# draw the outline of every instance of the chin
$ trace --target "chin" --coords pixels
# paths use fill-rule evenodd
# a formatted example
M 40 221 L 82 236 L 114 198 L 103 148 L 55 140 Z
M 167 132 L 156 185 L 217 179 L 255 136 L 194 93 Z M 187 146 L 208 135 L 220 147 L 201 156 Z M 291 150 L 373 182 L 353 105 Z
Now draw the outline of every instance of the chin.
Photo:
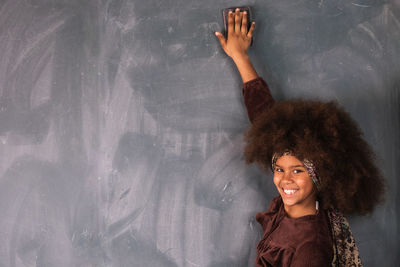
M 289 207 L 292 206 L 296 205 L 298 203 L 291 201 L 285 201 L 283 198 L 283 201 L 284 205 Z

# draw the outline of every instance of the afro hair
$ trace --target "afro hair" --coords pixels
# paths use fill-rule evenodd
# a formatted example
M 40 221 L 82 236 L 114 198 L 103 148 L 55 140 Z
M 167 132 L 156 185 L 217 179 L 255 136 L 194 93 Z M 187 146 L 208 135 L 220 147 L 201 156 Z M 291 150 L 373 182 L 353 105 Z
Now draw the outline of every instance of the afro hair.
M 245 149 L 246 162 L 251 163 L 255 162 L 265 170 L 271 168 L 271 160 L 274 153 L 282 153 L 287 150 L 291 151 L 301 160 L 307 159 L 312 161 L 315 166 L 317 175 L 320 181 L 318 188 L 317 197 L 320 201 L 323 208 L 327 209 L 332 208 L 347 214 L 357 214 L 364 215 L 372 212 L 375 206 L 383 201 L 385 186 L 383 177 L 376 165 L 375 156 L 367 142 L 363 139 L 363 134 L 355 121 L 335 102 L 325 102 L 309 100 L 290 100 L 276 103 L 268 110 L 257 117 L 245 135 L 246 144 Z

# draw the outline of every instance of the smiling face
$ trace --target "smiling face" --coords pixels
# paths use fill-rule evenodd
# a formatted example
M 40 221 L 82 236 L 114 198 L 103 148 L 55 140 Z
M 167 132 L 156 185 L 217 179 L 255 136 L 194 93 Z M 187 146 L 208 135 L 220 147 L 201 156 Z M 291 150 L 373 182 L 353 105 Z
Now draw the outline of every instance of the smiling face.
M 284 204 L 285 210 L 289 216 L 295 218 L 316 213 L 316 208 L 316 192 L 315 187 L 309 175 L 302 162 L 295 157 L 288 155 L 284 155 L 277 159 L 274 171 L 274 183 L 278 190 L 282 198 Z

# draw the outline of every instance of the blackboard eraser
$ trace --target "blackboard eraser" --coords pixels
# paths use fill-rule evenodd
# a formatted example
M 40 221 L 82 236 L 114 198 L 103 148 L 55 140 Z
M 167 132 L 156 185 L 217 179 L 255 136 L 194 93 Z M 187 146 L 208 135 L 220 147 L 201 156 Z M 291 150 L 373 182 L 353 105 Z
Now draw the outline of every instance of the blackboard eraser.
M 227 38 L 228 26 L 228 17 L 229 11 L 235 12 L 236 9 L 239 8 L 240 12 L 242 12 L 246 11 L 247 13 L 247 28 L 250 29 L 252 18 L 251 10 L 249 6 L 244 6 L 240 7 L 234 7 L 227 8 L 222 10 L 223 19 L 224 23 L 224 34 L 225 38 Z

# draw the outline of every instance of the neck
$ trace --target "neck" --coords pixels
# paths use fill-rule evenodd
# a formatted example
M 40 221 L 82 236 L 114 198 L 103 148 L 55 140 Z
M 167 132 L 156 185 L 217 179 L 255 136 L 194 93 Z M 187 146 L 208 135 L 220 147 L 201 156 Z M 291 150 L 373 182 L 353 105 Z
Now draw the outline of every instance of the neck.
M 288 206 L 284 205 L 284 208 L 286 212 L 290 218 L 297 218 L 308 215 L 314 215 L 316 214 L 318 210 L 317 207 L 318 203 L 315 199 L 303 205 Z

